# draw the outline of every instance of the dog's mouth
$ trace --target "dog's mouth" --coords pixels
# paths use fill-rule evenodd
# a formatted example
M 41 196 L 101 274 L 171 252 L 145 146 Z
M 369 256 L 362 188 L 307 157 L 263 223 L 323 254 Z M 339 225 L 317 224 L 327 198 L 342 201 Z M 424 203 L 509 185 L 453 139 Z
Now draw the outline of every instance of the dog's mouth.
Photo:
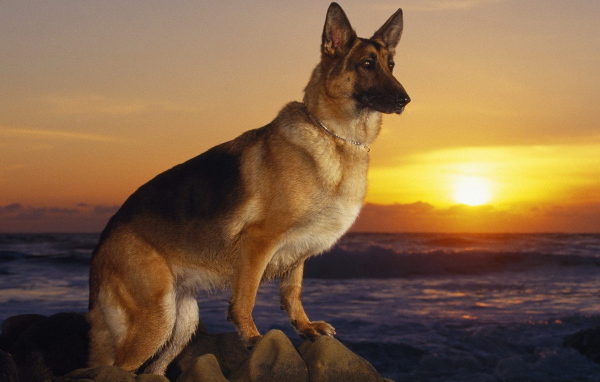
M 406 106 L 411 100 L 409 96 L 405 93 L 401 94 L 396 94 L 392 96 L 379 94 L 368 92 L 358 94 L 354 93 L 354 98 L 362 107 L 366 107 L 386 114 L 402 114 Z
M 393 112 L 393 113 L 401 115 L 399 114 L 402 114 L 405 108 L 405 106 L 401 106 L 401 107 Z

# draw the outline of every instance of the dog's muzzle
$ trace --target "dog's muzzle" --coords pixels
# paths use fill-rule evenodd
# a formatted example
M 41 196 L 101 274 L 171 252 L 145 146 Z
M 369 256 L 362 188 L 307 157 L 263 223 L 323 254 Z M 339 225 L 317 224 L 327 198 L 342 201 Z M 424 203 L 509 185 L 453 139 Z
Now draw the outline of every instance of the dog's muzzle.
M 397 93 L 390 95 L 380 94 L 368 92 L 365 92 L 360 94 L 355 94 L 354 98 L 358 101 L 360 105 L 387 114 L 400 114 L 403 112 L 405 107 L 411 100 L 407 93 Z
M 398 105 L 396 110 L 393 111 L 393 113 L 400 114 L 404 111 L 406 105 L 412 101 L 406 92 L 404 95 L 400 96 L 397 97 L 396 104 Z

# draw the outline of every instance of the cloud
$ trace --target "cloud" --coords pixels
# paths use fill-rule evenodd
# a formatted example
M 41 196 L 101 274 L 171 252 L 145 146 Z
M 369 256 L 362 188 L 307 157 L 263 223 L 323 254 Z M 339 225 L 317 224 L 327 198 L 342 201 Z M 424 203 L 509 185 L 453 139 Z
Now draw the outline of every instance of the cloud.
M 491 203 L 497 206 L 521 204 L 580 204 L 594 202 L 599 202 L 600 186 L 600 144 L 594 141 L 578 144 L 468 147 L 453 147 L 408 155 L 398 159 L 398 163 L 394 166 L 372 167 L 369 171 L 369 186 L 368 201 L 381 204 L 408 203 L 420 200 L 439 206 L 445 206 L 456 203 L 454 192 L 461 181 L 466 177 L 474 177 L 484 179 L 489 184 L 491 195 Z
M 500 209 L 489 205 L 474 207 L 463 205 L 456 205 L 444 208 L 437 208 L 428 203 L 416 202 L 418 203 L 385 205 L 368 203 L 364 207 L 352 230 L 359 232 L 487 232 L 568 232 L 579 233 L 600 232 L 600 204 L 586 204 L 571 206 L 561 206 L 547 205 L 518 209 Z
M 500 209 L 490 205 L 474 207 L 459 205 L 442 208 L 438 208 L 428 203 L 419 202 L 407 204 L 394 204 L 390 205 L 367 203 L 351 230 L 357 232 L 480 232 L 491 233 L 518 232 L 522 233 L 541 232 L 600 233 L 600 204 L 585 204 L 570 206 L 545 205 L 519 209 Z M 118 206 L 94 205 L 83 203 L 66 207 L 32 207 L 15 203 L 0 206 L 0 232 L 100 232 L 114 213 L 118 210 Z
M 81 95 L 52 95 L 44 97 L 43 101 L 51 111 L 58 114 L 77 115 L 85 114 L 92 115 L 127 115 L 144 113 L 150 110 L 173 111 L 193 112 L 198 111 L 194 108 L 184 106 L 168 100 L 148 99 L 114 98 L 98 94 L 83 94 Z
M 506 0 L 415 0 L 406 2 L 403 6 L 404 9 L 414 11 L 423 11 L 430 12 L 437 11 L 470 9 L 504 1 Z
M 56 139 L 79 140 L 89 141 L 110 142 L 122 142 L 123 138 L 114 137 L 103 135 L 83 133 L 54 130 L 28 129 L 22 128 L 2 127 L 0 130 L 0 136 L 9 136 L 22 138 L 43 139 Z
M 119 206 L 92 205 L 84 204 L 79 204 L 73 207 L 36 207 L 24 206 L 18 203 L 14 203 L 3 206 L 0 206 L 0 232 L 100 232 L 110 218 L 117 210 Z

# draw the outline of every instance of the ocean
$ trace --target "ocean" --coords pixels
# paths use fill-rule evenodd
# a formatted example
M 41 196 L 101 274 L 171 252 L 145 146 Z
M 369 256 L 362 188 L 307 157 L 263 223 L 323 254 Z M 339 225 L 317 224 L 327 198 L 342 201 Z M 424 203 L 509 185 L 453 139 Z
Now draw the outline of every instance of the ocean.
M 573 349 L 563 346 L 564 338 L 581 330 L 600 326 L 600 234 L 368 234 L 352 233 L 347 235 L 329 252 L 307 261 L 303 293 L 304 305 L 311 319 L 328 321 L 336 328 L 339 340 L 372 363 L 383 376 L 397 381 L 492 382 L 565 381 L 600 381 L 600 366 Z M 100 235 L 94 234 L 0 234 L 0 321 L 17 314 L 34 313 L 49 315 L 60 312 L 85 312 L 87 308 L 88 267 L 92 251 Z M 254 315 L 259 330 L 280 329 L 293 338 L 297 338 L 279 307 L 277 283 L 265 283 L 260 289 Z M 228 292 L 222 291 L 198 296 L 201 319 L 211 332 L 232 331 L 233 327 L 225 320 Z

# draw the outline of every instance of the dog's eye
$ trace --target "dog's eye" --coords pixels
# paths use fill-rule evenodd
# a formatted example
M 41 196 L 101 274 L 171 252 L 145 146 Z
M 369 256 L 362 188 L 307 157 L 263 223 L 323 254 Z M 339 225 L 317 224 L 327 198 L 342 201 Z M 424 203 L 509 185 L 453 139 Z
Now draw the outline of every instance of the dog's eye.
M 388 64 L 388 66 L 391 72 L 392 70 L 393 72 L 394 66 L 395 68 L 395 63 L 392 61 L 391 60 Z
M 375 65 L 373 60 L 369 59 L 362 61 L 361 65 L 364 69 L 368 69 L 369 70 L 373 69 Z

